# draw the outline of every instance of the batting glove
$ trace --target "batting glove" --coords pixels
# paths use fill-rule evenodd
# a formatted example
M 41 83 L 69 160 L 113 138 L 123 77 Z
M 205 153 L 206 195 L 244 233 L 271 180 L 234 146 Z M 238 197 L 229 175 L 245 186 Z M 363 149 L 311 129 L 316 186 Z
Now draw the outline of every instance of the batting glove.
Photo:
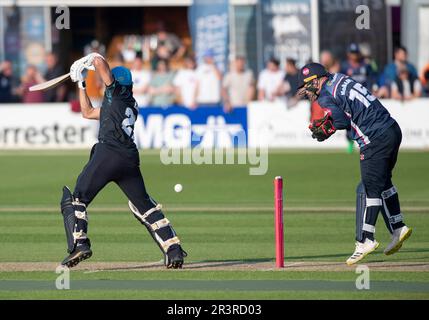
M 104 57 L 98 53 L 94 52 L 94 53 L 89 54 L 83 58 L 85 62 L 84 64 L 85 64 L 90 70 L 92 66 L 93 67 L 94 58 L 99 57 L 103 59 L 104 59 Z
M 84 81 L 87 75 L 88 68 L 82 63 L 83 62 L 79 60 L 75 62 L 74 62 L 70 68 L 70 77 L 73 82 Z

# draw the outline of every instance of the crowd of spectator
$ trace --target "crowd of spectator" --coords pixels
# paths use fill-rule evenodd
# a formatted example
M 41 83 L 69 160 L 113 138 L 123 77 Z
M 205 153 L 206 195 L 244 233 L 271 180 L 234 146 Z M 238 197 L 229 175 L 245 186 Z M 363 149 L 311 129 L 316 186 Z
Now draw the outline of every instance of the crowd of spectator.
M 352 43 L 347 50 L 347 57 L 345 61 L 341 61 L 335 57 L 333 53 L 327 50 L 321 51 L 319 61 L 331 73 L 344 73 L 371 90 L 374 95 L 380 98 L 392 99 L 406 101 L 422 97 L 429 97 L 429 63 L 422 71 L 420 77 L 415 67 L 408 60 L 408 53 L 406 48 L 402 46 L 395 48 L 393 61 L 386 65 L 384 69 L 379 70 L 368 49 Z M 284 71 L 281 70 L 279 61 L 273 58 L 267 62 L 266 68 L 259 74 L 257 86 L 258 90 L 258 100 L 265 100 L 274 101 L 280 99 L 289 99 L 293 104 L 297 98 L 296 91 L 298 84 L 298 70 L 296 63 L 293 59 L 286 59 Z
M 182 105 L 190 109 L 196 109 L 199 105 L 210 106 L 223 105 L 225 112 L 231 112 L 236 106 L 245 106 L 252 100 L 269 101 L 288 101 L 291 106 L 299 100 L 297 94 L 299 69 L 295 60 L 291 58 L 281 61 L 273 57 L 267 61 L 265 68 L 256 77 L 246 65 L 246 57 L 236 56 L 226 72 L 222 73 L 216 65 L 213 50 L 207 50 L 204 54 L 201 63 L 197 63 L 192 55 L 186 55 L 187 50 L 178 37 L 161 27 L 149 42 L 151 54 L 148 60 L 143 47 L 137 47 L 131 41 L 121 44 L 118 61 L 129 66 L 132 74 L 134 95 L 140 107 L 153 106 L 167 107 L 175 104 Z M 379 70 L 367 47 L 351 44 L 347 50 L 347 57 L 345 61 L 341 61 L 334 56 L 332 52 L 325 50 L 321 52 L 319 61 L 332 73 L 340 72 L 352 77 L 370 90 L 379 98 L 388 98 L 406 101 L 424 96 L 429 97 L 429 64 L 425 66 L 420 75 L 414 66 L 409 62 L 406 47 L 395 48 L 393 61 Z M 50 102 L 63 102 L 69 99 L 66 85 L 61 85 L 53 90 L 42 92 L 29 92 L 28 87 L 62 75 L 64 71 L 58 62 L 58 57 L 53 53 L 48 53 L 45 60 L 46 70 L 42 75 L 34 65 L 28 65 L 17 86 L 12 85 L 17 82 L 14 78 L 13 67 L 11 61 L 3 61 L 0 65 L 0 102 L 22 102 L 27 103 Z M 94 72 L 89 72 L 87 82 L 88 95 L 97 105 L 101 104 L 104 86 Z M 84 50 L 89 51 L 104 50 L 98 42 Z M 171 61 L 181 61 L 180 67 L 171 68 Z
M 63 102 L 67 101 L 67 90 L 65 85 L 60 85 L 54 90 L 29 92 L 29 87 L 47 81 L 65 74 L 64 70 L 59 63 L 57 55 L 53 53 L 48 53 L 45 58 L 46 70 L 43 75 L 41 73 L 35 65 L 28 65 L 25 69 L 24 73 L 20 79 L 16 79 L 13 70 L 13 66 L 11 61 L 6 60 L 0 63 L 0 103 L 12 103 L 17 102 L 30 103 L 53 102 Z

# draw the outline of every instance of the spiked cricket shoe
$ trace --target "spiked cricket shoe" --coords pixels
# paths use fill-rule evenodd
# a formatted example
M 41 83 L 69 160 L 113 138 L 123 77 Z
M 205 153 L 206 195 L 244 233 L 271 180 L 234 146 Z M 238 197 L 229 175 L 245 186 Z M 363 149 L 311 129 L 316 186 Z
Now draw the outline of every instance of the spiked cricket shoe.
M 168 269 L 181 269 L 183 265 L 184 261 L 184 258 L 187 257 L 187 253 L 182 249 L 180 245 L 174 245 L 169 248 L 169 249 L 166 255 L 165 256 L 165 264 Z
M 360 261 L 364 258 L 369 254 L 373 252 L 378 248 L 379 244 L 378 242 L 374 240 L 374 241 L 367 239 L 366 239 L 364 243 L 358 242 L 356 242 L 356 247 L 354 252 L 346 262 L 348 266 L 355 264 Z
M 404 241 L 408 239 L 411 235 L 412 233 L 412 229 L 407 227 L 408 226 L 402 226 L 404 227 L 398 229 L 393 232 L 391 241 L 384 251 L 384 254 L 389 255 L 391 255 L 397 252 L 402 246 Z
M 63 260 L 61 264 L 68 267 L 69 268 L 71 268 L 75 266 L 82 261 L 88 259 L 92 256 L 92 252 L 89 245 L 85 243 L 77 246 L 75 250 L 68 256 Z

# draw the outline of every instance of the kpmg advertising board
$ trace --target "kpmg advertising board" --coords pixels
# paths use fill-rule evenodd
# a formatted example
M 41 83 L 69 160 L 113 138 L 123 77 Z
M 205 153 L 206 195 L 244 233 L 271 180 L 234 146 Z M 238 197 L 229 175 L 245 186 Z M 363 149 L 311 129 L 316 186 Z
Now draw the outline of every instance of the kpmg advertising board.
M 327 143 L 321 144 L 312 139 L 308 130 L 309 114 L 309 106 L 305 101 L 292 108 L 286 108 L 283 103 L 253 102 L 246 108 L 238 108 L 226 115 L 221 108 L 202 108 L 192 111 L 182 107 L 160 108 L 155 107 L 141 108 L 135 127 L 134 135 L 137 146 L 141 149 L 162 148 L 184 148 L 199 147 L 204 148 L 259 147 L 284 148 L 342 148 L 346 146 L 345 132 L 338 132 Z M 1 105 L 0 110 L 0 149 L 46 149 L 89 148 L 97 141 L 98 121 L 84 120 L 80 114 L 71 112 L 69 104 Z M 425 120 L 429 118 L 428 98 L 405 103 L 389 100 L 383 102 L 401 126 L 403 133 L 402 148 L 429 149 L 429 123 Z
M 199 146 L 205 148 L 220 148 L 243 147 L 247 146 L 247 108 L 237 108 L 231 113 L 225 114 L 221 107 L 202 107 L 192 111 L 182 107 L 174 106 L 166 109 L 153 107 L 140 109 L 140 116 L 137 121 L 134 131 L 136 143 L 140 148 L 187 148 Z

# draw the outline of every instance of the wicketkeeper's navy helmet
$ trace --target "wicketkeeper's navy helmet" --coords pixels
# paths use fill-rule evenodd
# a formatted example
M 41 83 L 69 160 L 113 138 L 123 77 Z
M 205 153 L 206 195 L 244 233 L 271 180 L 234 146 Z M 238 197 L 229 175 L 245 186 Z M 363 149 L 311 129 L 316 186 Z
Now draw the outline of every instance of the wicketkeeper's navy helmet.
M 300 88 L 304 87 L 307 83 L 315 79 L 330 75 L 329 74 L 329 73 L 324 66 L 318 63 L 312 63 L 305 65 L 300 71 L 299 76 L 298 74 L 299 88 Z

